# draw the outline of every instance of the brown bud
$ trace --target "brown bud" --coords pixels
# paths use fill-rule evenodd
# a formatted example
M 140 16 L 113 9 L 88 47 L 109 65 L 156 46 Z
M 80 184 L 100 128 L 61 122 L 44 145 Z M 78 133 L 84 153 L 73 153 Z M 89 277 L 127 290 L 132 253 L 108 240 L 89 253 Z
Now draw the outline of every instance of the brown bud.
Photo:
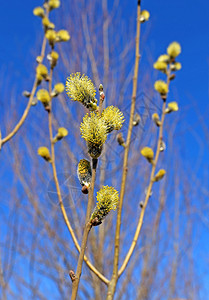
M 136 126 L 140 123 L 141 119 L 140 115 L 137 113 L 135 113 L 133 121 L 133 126 Z
M 171 75 L 170 75 L 169 79 L 172 80 L 174 80 L 176 76 L 177 75 L 173 74 Z
M 142 207 L 143 209 L 144 204 L 142 200 L 139 204 L 141 209 Z
M 23 91 L 22 95 L 25 97 L 29 98 L 31 94 L 30 92 L 25 90 L 26 91 Z
M 73 270 L 70 270 L 69 273 L 70 279 L 71 277 L 72 282 L 74 282 L 76 278 L 76 276 Z
M 124 139 L 122 135 L 122 133 L 119 133 L 116 138 L 119 145 L 120 145 L 124 147 L 125 147 L 125 143 Z
M 82 193 L 84 194 L 88 194 L 88 188 L 84 185 L 82 188 Z
M 166 145 L 164 141 L 162 139 L 160 142 L 160 149 L 159 147 L 160 152 L 162 152 L 166 149 Z

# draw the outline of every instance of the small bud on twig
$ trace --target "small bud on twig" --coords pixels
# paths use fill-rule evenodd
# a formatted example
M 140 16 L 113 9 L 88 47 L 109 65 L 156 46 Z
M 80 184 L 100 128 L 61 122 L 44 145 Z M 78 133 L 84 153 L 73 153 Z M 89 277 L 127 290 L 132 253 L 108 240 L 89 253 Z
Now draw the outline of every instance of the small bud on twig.
M 146 158 L 149 163 L 153 163 L 154 153 L 152 149 L 153 148 L 148 147 L 144 147 L 141 151 L 141 155 Z
M 76 276 L 73 270 L 70 270 L 69 273 L 69 275 L 73 283 L 76 279 Z
M 82 188 L 82 193 L 84 194 L 88 194 L 88 187 L 84 185 Z
M 161 152 L 165 151 L 166 147 L 166 145 L 164 141 L 161 141 L 160 144 L 160 149 L 159 147 L 160 152 Z
M 125 143 L 124 139 L 122 135 L 122 133 L 119 133 L 116 138 L 119 145 L 120 145 L 124 147 L 125 147 Z
M 160 118 L 158 114 L 156 113 L 155 112 L 152 116 L 152 119 L 156 125 L 157 126 L 159 127 L 161 124 Z
M 141 209 L 142 207 L 143 209 L 144 204 L 143 201 L 140 201 L 139 205 Z
M 145 195 L 147 195 L 148 189 L 147 187 L 145 190 Z M 149 197 L 151 197 L 153 193 L 152 190 L 151 192 L 150 190 Z
M 140 123 L 141 119 L 140 115 L 137 113 L 135 113 L 133 121 L 133 126 L 136 126 Z
M 31 94 L 30 92 L 25 90 L 26 91 L 23 91 L 22 95 L 25 97 L 29 98 Z
M 160 169 L 153 179 L 154 182 L 156 182 L 160 180 L 165 176 L 166 172 L 164 169 Z
M 173 74 L 171 75 L 170 75 L 169 79 L 172 80 L 174 80 L 176 76 L 177 75 Z

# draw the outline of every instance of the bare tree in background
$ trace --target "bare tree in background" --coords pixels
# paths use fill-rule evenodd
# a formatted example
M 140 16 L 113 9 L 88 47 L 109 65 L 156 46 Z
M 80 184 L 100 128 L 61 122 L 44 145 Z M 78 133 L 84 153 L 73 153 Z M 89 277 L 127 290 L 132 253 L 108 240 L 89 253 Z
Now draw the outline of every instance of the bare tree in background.
M 129 143 L 128 170 L 121 219 L 119 265 L 114 299 L 183 299 L 200 299 L 201 281 L 196 270 L 193 250 L 199 238 L 198 233 L 194 236 L 197 215 L 201 213 L 201 209 L 197 209 L 195 201 L 198 194 L 203 208 L 209 191 L 202 185 L 191 183 L 191 177 L 196 183 L 196 175 L 185 165 L 179 140 L 176 136 L 181 120 L 178 114 L 171 114 L 166 118 L 163 137 L 167 148 L 160 155 L 157 170 L 162 166 L 166 171 L 166 177 L 151 188 L 141 232 L 130 260 L 126 265 L 122 265 L 133 240 L 138 220 L 144 207 L 150 175 L 150 166 L 141 156 L 140 150 L 147 145 L 155 149 L 158 141 L 158 129 L 152 119 L 153 112 L 162 115 L 162 99 L 153 92 L 153 79 L 148 70 L 142 74 L 139 69 L 140 78 L 136 92 L 134 114 L 130 115 L 134 66 L 135 24 L 122 18 L 122 8 L 118 0 L 108 9 L 107 0 L 84 2 L 73 1 L 64 1 L 57 13 L 60 19 L 57 26 L 64 27 L 71 33 L 71 42 L 58 45 L 60 59 L 53 76 L 56 82 L 65 82 L 67 76 L 78 71 L 87 74 L 97 86 L 102 82 L 106 96 L 103 106 L 116 105 L 124 114 L 126 122 L 121 130 L 122 135 L 125 139 L 129 130 L 129 118 L 140 115 L 139 126 L 132 126 L 132 133 Z M 70 299 L 72 286 L 68 271 L 76 269 L 79 254 L 64 222 L 60 207 L 60 202 L 50 165 L 38 157 L 37 148 L 49 142 L 47 115 L 39 102 L 37 106 L 31 107 L 28 118 L 16 137 L 3 145 L 0 157 L 2 166 L 1 197 L 0 282 L 1 299 Z M 74 233 L 80 246 L 82 240 L 88 199 L 87 195 L 82 194 L 76 171 L 79 160 L 88 157 L 86 146 L 80 137 L 79 126 L 84 115 L 88 110 L 78 103 L 73 103 L 62 93 L 53 101 L 52 116 L 52 128 L 67 127 L 70 134 L 55 146 L 57 175 L 63 204 Z M 109 283 L 114 272 L 114 259 L 116 212 L 111 212 L 102 224 L 91 229 L 85 253 L 88 262 L 84 263 L 78 291 L 78 299 L 106 299 Z M 107 184 L 120 190 L 124 153 L 125 149 L 116 142 L 118 132 L 114 132 L 108 138 L 99 161 L 95 186 L 96 191 Z M 18 116 L 5 113 L 3 123 L 11 133 Z M 142 23 L 141 52 L 147 36 L 143 31 Z M 8 103 L 8 107 L 12 107 L 13 99 L 4 98 Z M 93 265 L 100 275 L 96 275 L 88 265 Z M 28 100 L 32 103 L 35 90 Z M 98 277 L 104 274 L 104 280 Z

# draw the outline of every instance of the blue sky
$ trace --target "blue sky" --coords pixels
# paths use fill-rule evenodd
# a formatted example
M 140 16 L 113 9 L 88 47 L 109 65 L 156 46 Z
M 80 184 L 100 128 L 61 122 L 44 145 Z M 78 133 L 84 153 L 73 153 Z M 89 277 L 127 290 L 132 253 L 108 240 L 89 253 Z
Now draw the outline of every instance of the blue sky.
M 153 0 L 142 1 L 142 8 L 149 10 L 151 15 L 149 25 L 143 25 L 149 32 L 149 36 L 145 47 L 150 49 L 154 58 L 165 52 L 167 45 L 174 40 L 180 42 L 182 49 L 182 53 L 179 57 L 183 67 L 179 72 L 175 81 L 175 87 L 171 89 L 171 96 L 178 98 L 173 100 L 178 100 L 180 108 L 180 113 L 185 116 L 180 131 L 183 136 L 188 147 L 185 151 L 185 155 L 188 160 L 188 164 L 196 161 L 200 153 L 200 147 L 195 136 L 189 131 L 194 130 L 196 135 L 203 139 L 202 129 L 199 123 L 197 113 L 198 111 L 208 125 L 209 100 L 208 102 L 209 62 L 209 40 L 208 36 L 209 24 L 209 19 L 208 15 L 209 7 L 209 1 L 184 1 L 180 0 L 174 1 L 163 0 L 159 1 Z M 32 15 L 34 6 L 41 5 L 43 1 L 9 0 L 11 1 L 2 1 L 0 12 L 0 35 L 1 39 L 0 56 L 1 84 L 0 82 L 1 93 L 4 94 L 4 81 L 8 81 L 20 94 L 23 89 L 23 81 L 30 82 L 30 74 L 31 68 L 35 66 L 33 51 L 37 44 L 38 35 L 37 28 L 40 29 L 40 20 Z M 125 0 L 120 0 L 124 7 L 123 12 L 125 18 L 130 19 L 131 15 L 135 12 L 135 1 Z M 206 148 L 202 154 L 200 166 L 197 169 L 200 179 L 203 175 L 200 168 L 205 160 L 208 166 L 208 151 Z M 32 83 L 33 74 L 31 74 L 31 81 Z M 202 246 L 205 242 L 203 238 Z
M 208 103 L 208 55 L 209 51 L 208 34 L 209 22 L 208 15 L 209 3 L 205 0 L 199 1 L 198 4 L 194 1 L 190 1 L 190 5 L 185 1 L 178 0 L 174 2 L 170 1 L 160 1 L 147 0 L 144 4 L 142 0 L 142 7 L 148 9 L 151 14 L 150 22 L 151 26 L 149 39 L 147 47 L 152 47 L 153 58 L 165 51 L 165 48 L 171 41 L 176 40 L 180 42 L 182 46 L 182 52 L 180 59 L 183 65 L 183 70 L 179 73 L 178 88 L 178 92 L 181 96 L 184 105 L 186 105 L 186 97 L 191 96 L 194 100 L 201 104 L 200 109 L 203 113 Z M 0 66 L 6 68 L 12 68 L 13 72 L 12 76 L 16 79 L 16 75 L 24 74 L 25 70 L 21 66 L 25 55 L 29 56 L 28 49 L 34 47 L 37 37 L 37 33 L 36 29 L 40 24 L 39 20 L 32 15 L 32 11 L 35 5 L 41 4 L 41 1 L 28 1 L 24 0 L 20 2 L 12 0 L 9 2 L 2 0 L 0 14 L 0 20 L 1 24 L 0 29 L 1 42 L 0 55 Z M 135 1 L 124 1 L 125 17 L 129 18 L 134 9 Z
M 165 51 L 168 44 L 172 41 L 176 40 L 180 42 L 182 46 L 182 53 L 180 57 L 183 67 L 176 80 L 180 104 L 183 109 L 190 109 L 190 122 L 196 127 L 196 113 L 194 110 L 196 104 L 202 114 L 206 117 L 208 106 L 208 81 L 209 47 L 208 38 L 209 20 L 208 15 L 209 3 L 205 0 L 199 1 L 198 4 L 194 1 L 190 1 L 190 5 L 185 1 L 178 0 L 174 2 L 163 0 L 165 1 L 160 1 L 148 0 L 142 3 L 142 8 L 149 10 L 151 15 L 148 42 L 145 47 L 149 47 L 154 58 Z M 20 85 L 20 79 L 28 76 L 31 69 L 31 65 L 34 65 L 31 54 L 38 37 L 36 28 L 40 28 L 40 20 L 34 17 L 32 13 L 34 6 L 41 5 L 42 1 L 28 1 L 24 0 L 20 2 L 12 0 L 10 2 L 2 1 L 0 13 L 0 20 L 1 24 L 0 29 L 1 42 L 0 53 L 0 66 L 2 73 L 6 74 L 5 79 L 8 75 L 11 81 L 16 87 Z M 135 1 L 122 0 L 124 8 L 124 17 L 129 19 L 134 12 L 135 5 Z M 13 71 L 8 74 L 7 70 Z

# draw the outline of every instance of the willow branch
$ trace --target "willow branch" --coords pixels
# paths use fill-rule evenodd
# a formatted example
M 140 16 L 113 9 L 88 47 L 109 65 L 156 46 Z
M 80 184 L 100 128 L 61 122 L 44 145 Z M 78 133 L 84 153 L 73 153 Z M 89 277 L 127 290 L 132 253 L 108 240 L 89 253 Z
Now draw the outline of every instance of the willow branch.
M 85 251 L 88 238 L 88 235 L 90 231 L 92 226 L 90 222 L 89 223 L 90 218 L 93 201 L 94 186 L 95 184 L 96 175 L 97 159 L 92 159 L 93 165 L 92 174 L 91 185 L 89 191 L 88 203 L 87 207 L 85 225 L 86 223 L 84 230 L 81 247 L 80 254 L 78 260 L 77 267 L 76 271 L 75 278 L 73 281 L 72 290 L 71 300 L 75 300 L 77 296 L 78 288 L 80 280 L 80 278 L 82 270 L 82 266 L 84 258 Z
M 161 124 L 159 127 L 159 134 L 158 139 L 156 152 L 153 164 L 152 165 L 151 173 L 149 183 L 146 194 L 144 202 L 142 207 L 137 226 L 132 243 L 126 256 L 118 273 L 119 277 L 121 276 L 125 269 L 130 259 L 136 245 L 142 226 L 145 212 L 150 196 L 152 189 L 152 188 L 154 181 L 153 181 L 155 174 L 157 164 L 159 156 L 161 143 L 163 136 L 163 128 L 165 117 L 165 113 L 166 101 L 164 100 L 162 108 Z M 167 84 L 169 88 L 170 80 L 170 67 L 167 74 Z
M 51 100 L 50 103 L 50 108 L 48 114 L 48 122 L 50 139 L 51 149 L 51 155 L 52 161 L 51 163 L 53 172 L 53 176 L 55 184 L 58 197 L 59 203 L 64 220 L 73 240 L 75 246 L 79 253 L 80 253 L 81 249 L 73 229 L 71 225 L 64 206 L 60 189 L 57 173 L 55 159 L 55 151 L 53 139 L 52 124 L 52 123 Z M 95 268 L 85 255 L 84 256 L 84 260 L 89 268 L 90 268 L 90 270 L 94 272 L 96 276 L 106 284 L 108 284 L 109 280 L 104 276 Z M 52 85 L 51 83 L 52 79 L 52 70 L 50 71 L 49 84 L 49 92 L 51 95 Z
M 112 278 L 109 284 L 107 296 L 107 300 L 113 299 L 118 278 L 118 266 L 119 256 L 120 240 L 121 218 L 123 202 L 125 191 L 128 167 L 128 157 L 130 145 L 133 126 L 134 113 L 135 109 L 136 97 L 137 89 L 138 73 L 140 56 L 139 52 L 140 38 L 140 10 L 141 12 L 140 2 L 138 2 L 137 11 L 137 22 L 136 37 L 135 58 L 134 75 L 133 80 L 132 99 L 131 104 L 129 124 L 127 137 L 126 142 L 126 146 L 124 152 L 123 168 L 120 195 L 117 217 L 116 231 L 115 238 L 115 245 L 114 256 L 113 271 Z
M 34 96 L 38 85 L 38 81 L 39 80 L 35 79 L 33 85 L 30 95 L 28 103 L 25 109 L 21 118 L 14 128 L 7 136 L 2 139 L 0 137 L 0 148 L 14 136 L 19 130 L 25 121 L 28 115 L 32 102 Z M 41 49 L 41 54 L 40 56 L 41 58 L 39 62 L 40 64 L 43 60 L 45 55 L 46 45 L 46 39 L 45 34 L 44 36 Z M 47 14 L 48 16 L 48 11 Z
M 78 260 L 77 266 L 76 273 L 73 279 L 72 291 L 71 300 L 75 300 L 77 296 L 78 288 L 80 280 L 80 278 L 82 270 L 82 266 L 84 258 L 87 242 L 89 233 L 92 227 L 92 225 L 90 222 L 91 211 L 93 204 L 93 199 L 94 189 L 96 177 L 96 171 L 98 160 L 99 159 L 92 159 L 92 176 L 91 183 L 89 191 L 88 203 L 87 207 L 85 225 L 82 241 L 81 248 Z M 99 114 L 101 114 L 102 110 L 102 106 L 104 99 L 104 95 L 103 88 L 102 84 L 100 84 L 99 89 L 100 95 L 99 110 Z

